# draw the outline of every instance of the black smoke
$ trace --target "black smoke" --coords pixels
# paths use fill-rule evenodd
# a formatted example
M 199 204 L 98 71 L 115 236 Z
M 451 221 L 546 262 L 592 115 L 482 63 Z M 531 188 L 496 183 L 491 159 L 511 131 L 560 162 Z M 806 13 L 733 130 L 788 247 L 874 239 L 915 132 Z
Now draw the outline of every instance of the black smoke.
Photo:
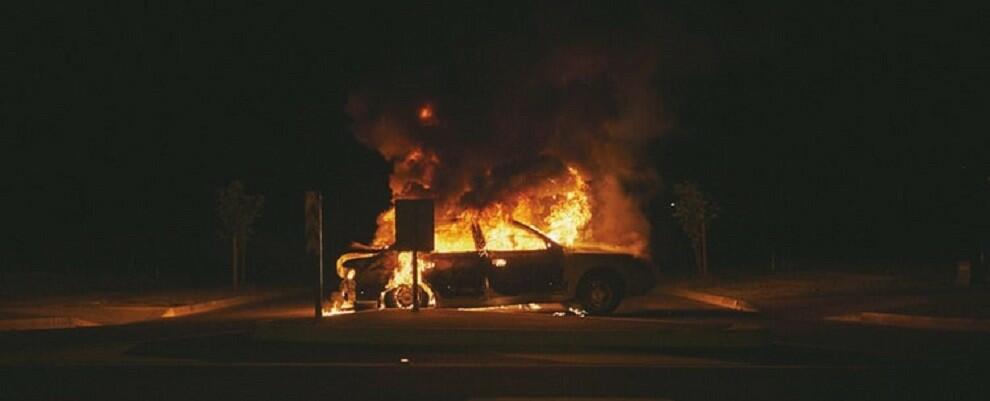
M 653 157 L 657 140 L 670 125 L 661 100 L 658 83 L 665 41 L 656 39 L 671 29 L 654 15 L 643 15 L 624 26 L 584 24 L 582 20 L 544 12 L 534 17 L 531 28 L 519 37 L 480 43 L 475 47 L 451 50 L 459 55 L 451 68 L 406 76 L 385 75 L 350 96 L 348 107 L 356 137 L 396 166 L 390 182 L 394 197 L 431 196 L 443 207 L 479 209 L 562 175 L 572 166 L 586 178 L 591 188 L 594 217 L 590 225 L 595 240 L 645 248 L 650 226 L 642 211 L 644 203 L 660 184 Z M 436 121 L 426 124 L 418 119 L 419 108 L 427 103 L 435 109 Z

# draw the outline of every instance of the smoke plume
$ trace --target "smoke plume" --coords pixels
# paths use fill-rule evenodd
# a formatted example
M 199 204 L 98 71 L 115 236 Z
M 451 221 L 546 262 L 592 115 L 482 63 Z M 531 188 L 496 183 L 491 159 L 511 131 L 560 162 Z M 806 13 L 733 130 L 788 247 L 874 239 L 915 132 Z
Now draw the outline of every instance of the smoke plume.
M 667 125 L 656 85 L 659 50 L 648 42 L 621 37 L 604 40 L 581 38 L 570 40 L 545 40 L 517 49 L 518 43 L 491 46 L 472 59 L 455 65 L 456 75 L 428 75 L 415 85 L 370 86 L 351 95 L 346 109 L 354 121 L 353 130 L 358 140 L 374 149 L 395 166 L 389 182 L 394 198 L 430 196 L 436 199 L 439 210 L 481 209 L 495 202 L 506 202 L 518 193 L 566 175 L 569 167 L 578 170 L 590 187 L 592 218 L 587 229 L 590 241 L 623 246 L 645 255 L 649 239 L 650 225 L 643 212 L 644 199 L 659 182 L 650 150 Z M 420 110 L 429 107 L 431 118 L 423 119 Z M 393 77 L 382 82 L 397 82 Z

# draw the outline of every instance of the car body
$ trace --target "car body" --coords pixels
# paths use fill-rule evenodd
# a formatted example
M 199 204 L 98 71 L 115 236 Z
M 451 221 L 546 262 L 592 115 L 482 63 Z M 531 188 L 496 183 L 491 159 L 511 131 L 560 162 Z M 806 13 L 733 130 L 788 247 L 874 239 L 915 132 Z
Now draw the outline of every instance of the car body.
M 523 303 L 556 302 L 575 303 L 587 313 L 604 314 L 612 312 L 624 297 L 643 294 L 651 289 L 655 284 L 652 264 L 647 260 L 625 253 L 585 247 L 564 247 L 537 230 L 520 222 L 512 221 L 516 228 L 538 238 L 545 243 L 545 248 L 532 250 L 496 250 L 486 249 L 484 237 L 477 225 L 473 226 L 476 250 L 463 252 L 436 252 L 420 254 L 419 259 L 425 262 L 422 278 L 429 288 L 420 288 L 420 305 L 435 305 L 439 307 L 465 307 L 507 305 Z M 345 254 L 338 261 L 338 274 L 342 277 L 353 277 L 357 300 L 378 299 L 380 307 L 411 307 L 411 286 L 407 285 L 386 289 L 390 277 L 397 266 L 398 252 L 390 249 L 367 250 Z

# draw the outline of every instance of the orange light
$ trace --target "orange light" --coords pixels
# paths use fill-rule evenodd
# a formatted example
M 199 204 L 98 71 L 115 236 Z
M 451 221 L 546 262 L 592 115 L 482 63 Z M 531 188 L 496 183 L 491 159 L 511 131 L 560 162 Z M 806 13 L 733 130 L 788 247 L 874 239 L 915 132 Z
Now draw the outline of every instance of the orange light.
M 429 105 L 425 105 L 420 108 L 419 112 L 419 116 L 420 120 L 427 121 L 433 118 L 433 110 L 431 106 Z

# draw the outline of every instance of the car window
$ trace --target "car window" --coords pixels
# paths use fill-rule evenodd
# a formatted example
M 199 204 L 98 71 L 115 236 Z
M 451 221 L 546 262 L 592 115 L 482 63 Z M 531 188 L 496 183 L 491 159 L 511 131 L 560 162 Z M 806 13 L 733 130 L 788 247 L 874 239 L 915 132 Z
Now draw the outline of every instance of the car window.
M 477 251 L 478 247 L 471 234 L 472 228 L 470 220 L 462 220 L 436 226 L 435 237 L 435 242 L 436 250 L 440 252 L 464 252 Z
M 485 236 L 487 250 L 499 251 L 516 250 L 543 250 L 549 248 L 550 244 L 540 237 L 532 232 L 507 222 L 501 223 L 486 225 L 483 224 L 481 228 Z

